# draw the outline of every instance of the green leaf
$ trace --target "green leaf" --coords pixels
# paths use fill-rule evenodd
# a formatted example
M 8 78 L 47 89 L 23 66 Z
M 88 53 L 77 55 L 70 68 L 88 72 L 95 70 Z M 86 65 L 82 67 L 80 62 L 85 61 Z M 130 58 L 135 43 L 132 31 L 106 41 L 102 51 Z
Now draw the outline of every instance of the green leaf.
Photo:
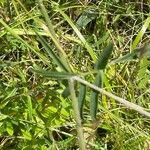
M 141 29 L 138 33 L 134 41 L 133 40 L 132 48 L 130 49 L 134 50 L 135 49 L 142 38 L 146 31 L 149 26 L 150 22 L 150 17 L 146 17 L 148 18 L 145 20 L 143 25 Z
M 31 140 L 32 138 L 31 134 L 29 134 L 31 133 L 22 129 L 21 130 L 21 131 L 23 135 L 24 138 L 28 140 Z
M 57 112 L 57 108 L 53 106 L 50 106 L 49 109 L 52 113 L 56 113 Z
M 55 54 L 50 46 L 42 36 L 37 33 L 39 32 L 36 32 L 36 33 L 38 37 L 38 39 L 49 55 L 53 60 L 55 63 L 57 65 L 63 70 L 67 72 L 70 70 L 66 69 L 69 67 L 67 66 L 65 66 L 65 65 L 57 55 Z
M 91 92 L 90 105 L 90 110 L 91 118 L 93 121 L 96 120 L 97 109 L 98 105 L 98 96 L 99 92 L 98 92 L 93 89 L 92 94 Z M 103 84 L 103 71 L 99 71 L 97 75 L 96 76 L 94 84 L 95 85 L 101 88 L 102 88 Z
M 32 69 L 33 71 L 45 77 L 53 78 L 58 79 L 68 79 L 74 76 L 75 76 L 75 74 L 66 72 L 58 72 L 48 71 L 41 69 L 37 68 L 39 69 Z
M 17 94 L 17 90 L 19 89 L 15 88 L 11 90 L 9 90 L 5 93 L 7 94 L 5 98 L 4 97 L 2 101 L 1 99 L 0 108 L 1 109 L 2 109 L 10 102 L 11 98 L 12 97 L 16 95 Z
M 140 88 L 145 88 L 150 78 L 150 76 L 148 75 L 146 75 L 139 81 L 138 86 Z
M 80 117 L 83 118 L 83 107 L 85 99 L 86 93 L 86 86 L 85 85 L 80 83 L 80 87 L 79 91 L 78 102 L 79 109 Z
M 97 15 L 96 16 L 95 10 L 93 10 L 89 9 L 85 11 L 79 18 L 76 23 L 77 26 L 79 30 L 86 27 L 88 23 L 95 19 Z
M 140 64 L 140 70 L 139 68 L 137 77 L 139 81 L 138 86 L 141 88 L 145 88 L 147 83 L 149 79 L 149 74 L 146 73 L 147 69 L 150 64 L 150 63 L 147 58 L 143 57 L 145 58 L 141 59 Z
M 66 109 L 62 108 L 61 110 L 61 114 L 66 117 L 69 117 L 69 113 Z
M 6 130 L 10 136 L 12 136 L 14 132 L 13 127 L 11 122 L 7 122 L 6 129 Z
M 5 0 L 0 0 L 0 2 L 3 6 L 5 1 Z
M 55 32 L 54 27 L 52 23 L 50 18 L 49 17 L 48 13 L 44 5 L 42 0 L 39 0 L 37 1 L 40 7 L 41 12 L 43 16 L 45 19 L 48 29 L 48 31 L 47 31 L 49 34 L 57 49 L 58 51 L 59 49 L 59 52 L 61 59 L 67 68 L 65 68 L 69 71 L 70 71 L 74 68 L 70 68 L 70 64 L 69 66 L 67 56 L 65 52 L 65 51 L 62 47 L 60 41 L 59 41 Z
M 8 116 L 0 113 L 0 121 L 1 121 L 7 118 Z
M 6 100 L 16 95 L 17 94 L 17 90 L 19 89 L 15 88 L 13 90 L 8 93 L 7 92 L 7 97 L 3 100 Z
M 129 53 L 122 57 L 120 57 L 117 59 L 116 59 L 111 62 L 112 64 L 124 62 L 130 61 L 136 58 L 137 58 L 137 57 L 136 53 L 132 52 L 130 53 Z
M 113 48 L 113 44 L 110 44 L 109 46 L 104 49 L 100 56 L 97 60 L 96 64 L 95 65 L 95 69 L 101 70 L 99 69 L 105 69 L 108 62 L 108 60 L 110 56 L 112 53 Z
M 15 65 L 20 64 L 18 62 L 11 62 L 11 61 L 2 61 L 0 60 L 0 70 L 1 68 L 6 68 L 6 67 L 14 67 Z M 1 59 L 1 58 L 0 58 Z
M 66 15 L 68 14 L 65 14 L 57 5 L 55 8 L 57 12 L 59 12 L 64 18 L 72 28 L 77 35 L 80 40 L 83 44 L 84 46 L 87 50 L 91 57 L 94 61 L 96 60 L 96 56 L 95 52 L 94 52 L 92 47 L 86 40 L 77 27 L 70 18 L 70 17 Z
M 61 94 L 63 98 L 67 98 L 70 94 L 70 90 L 69 87 L 66 87 L 62 93 L 63 94 Z
M 118 59 L 113 60 L 111 63 L 113 64 L 117 63 L 121 63 L 131 61 L 137 58 L 141 59 L 143 57 L 150 57 L 150 45 L 146 45 L 148 46 L 144 46 L 140 48 L 138 48 L 134 50 L 130 53 L 127 54 L 123 56 L 118 58 Z

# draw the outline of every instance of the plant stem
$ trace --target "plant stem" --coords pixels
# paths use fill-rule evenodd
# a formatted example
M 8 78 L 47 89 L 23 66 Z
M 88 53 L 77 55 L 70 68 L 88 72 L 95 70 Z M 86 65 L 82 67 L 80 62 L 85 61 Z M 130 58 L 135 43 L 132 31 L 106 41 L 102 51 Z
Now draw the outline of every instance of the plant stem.
M 61 58 L 62 58 L 62 60 L 65 64 L 68 69 L 68 71 L 71 71 L 71 69 L 69 65 L 68 64 L 68 60 L 67 56 L 65 52 L 61 46 L 61 45 L 58 39 L 57 38 L 56 34 L 54 30 L 53 25 L 50 19 L 49 20 L 49 16 L 45 7 L 43 3 L 43 0 L 38 0 L 38 3 L 40 7 L 41 12 L 43 15 L 47 24 L 48 30 L 49 30 L 49 34 L 51 38 L 55 44 L 56 48 L 59 50 Z
M 73 78 L 70 78 L 69 81 L 69 85 L 71 96 L 73 108 L 74 113 L 74 117 L 76 122 L 77 133 L 79 146 L 80 150 L 84 150 L 86 149 L 85 146 L 85 142 L 84 138 L 83 129 L 80 116 L 79 112 L 78 101 L 76 97 L 74 86 L 74 82 Z
M 71 78 L 73 79 L 71 80 L 75 80 L 90 87 L 91 88 L 99 92 L 108 96 L 109 97 L 110 97 L 126 106 L 127 107 L 136 111 L 143 115 L 149 117 L 150 119 L 150 113 L 144 110 L 144 108 L 140 106 L 128 101 L 113 94 L 108 92 L 103 89 L 96 86 L 84 80 L 77 76 L 75 76 Z

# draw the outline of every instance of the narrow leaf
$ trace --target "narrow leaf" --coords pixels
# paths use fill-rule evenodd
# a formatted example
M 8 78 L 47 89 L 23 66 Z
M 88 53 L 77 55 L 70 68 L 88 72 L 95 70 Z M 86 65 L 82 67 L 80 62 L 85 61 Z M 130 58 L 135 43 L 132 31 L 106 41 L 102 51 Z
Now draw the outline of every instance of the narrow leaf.
M 150 22 L 150 17 L 148 17 L 145 21 L 141 29 L 138 33 L 134 41 L 133 42 L 131 49 L 134 50 L 135 49 L 142 38 L 146 31 L 149 26 Z
M 52 40 L 55 44 L 56 47 L 59 51 L 61 58 L 67 67 L 67 70 L 71 71 L 72 67 L 71 69 L 69 64 L 68 66 L 68 61 L 67 56 L 65 52 L 60 43 L 60 42 L 57 37 L 55 32 L 54 27 L 50 19 L 46 9 L 43 3 L 43 0 L 39 0 L 37 1 L 40 7 L 41 12 L 43 16 L 44 17 L 48 28 L 48 32 Z
M 96 10 L 94 10 L 89 9 L 85 11 L 79 18 L 76 23 L 76 24 L 79 30 L 80 29 L 85 28 L 88 24 L 90 22 L 95 19 L 97 15 L 96 14 L 94 11 Z
M 150 64 L 150 63 L 147 58 L 143 58 L 140 62 L 140 64 L 138 72 L 137 78 L 139 81 L 138 86 L 141 88 L 145 88 L 148 82 L 149 78 L 149 74 L 146 73 L 147 69 Z
M 11 122 L 8 122 L 6 128 L 6 130 L 10 136 L 12 136 L 14 132 L 14 130 Z
M 66 15 L 58 6 L 54 7 L 56 8 L 56 11 L 60 13 L 72 28 L 77 35 L 78 37 L 82 42 L 84 46 L 87 50 L 91 57 L 94 61 L 96 60 L 96 56 L 95 52 L 94 52 L 92 47 L 86 40 L 77 27 L 69 17 L 68 15 L 67 17 L 67 13 Z
M 86 93 L 86 86 L 84 84 L 80 83 L 79 95 L 78 100 L 79 109 L 80 117 L 83 118 L 83 107 L 85 99 Z
M 96 120 L 96 116 L 98 104 L 98 92 L 93 89 L 92 94 L 91 92 L 90 105 L 90 110 L 91 118 L 93 121 Z M 100 70 L 96 76 L 94 84 L 95 85 L 102 88 L 103 80 L 103 72 L 101 71 Z
M 123 56 L 118 58 L 119 59 L 116 59 L 111 62 L 112 64 L 117 63 L 119 63 L 131 61 L 137 58 L 141 59 L 143 56 L 148 57 L 150 57 L 150 45 L 146 45 L 148 46 L 144 46 L 140 48 L 138 48 L 134 50 L 130 53 L 127 54 Z
M 48 71 L 41 69 L 40 70 L 32 69 L 33 71 L 45 77 L 53 78 L 58 79 L 67 79 L 75 75 L 76 74 L 64 72 L 58 72 Z
M 37 35 L 40 42 L 47 52 L 51 58 L 52 58 L 56 65 L 57 65 L 63 70 L 67 72 L 70 71 L 67 69 L 67 65 L 66 67 L 64 63 L 63 65 L 63 63 L 59 57 L 55 54 L 50 46 L 51 45 L 48 45 L 44 38 L 36 32 Z
M 130 52 L 132 53 L 129 53 L 123 56 L 118 58 L 119 59 L 116 59 L 111 62 L 112 64 L 125 62 L 130 61 L 136 58 L 137 58 L 137 57 L 136 53 Z
M 31 132 L 26 131 L 22 129 L 21 130 L 21 131 L 25 139 L 30 140 L 32 139 L 32 137 L 30 133 Z
M 99 69 L 97 70 L 101 69 L 105 69 L 108 62 L 108 60 L 111 54 L 112 54 L 113 46 L 111 43 L 109 46 L 104 49 L 100 56 L 95 65 L 95 69 Z

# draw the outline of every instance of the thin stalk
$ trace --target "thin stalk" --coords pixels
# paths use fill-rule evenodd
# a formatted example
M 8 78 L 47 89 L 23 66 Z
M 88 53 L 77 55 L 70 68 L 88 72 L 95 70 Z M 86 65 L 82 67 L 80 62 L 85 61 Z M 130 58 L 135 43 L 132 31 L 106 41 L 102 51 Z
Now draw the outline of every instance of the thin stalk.
M 58 39 L 57 38 L 55 31 L 53 27 L 53 25 L 50 19 L 49 20 L 49 16 L 45 7 L 43 3 L 43 0 L 38 0 L 38 3 L 40 7 L 41 12 L 43 15 L 47 24 L 48 30 L 49 30 L 49 34 L 52 40 L 55 44 L 55 45 L 62 55 L 62 59 L 68 69 L 68 71 L 71 71 L 71 69 L 69 65 L 68 64 L 68 60 L 67 56 L 65 52 L 61 46 L 61 45 Z
M 75 80 L 81 83 L 86 85 L 91 88 L 101 93 L 102 94 L 106 95 L 111 98 L 112 98 L 125 106 L 136 111 L 145 116 L 150 118 L 150 113 L 144 110 L 144 108 L 140 106 L 128 101 L 113 94 L 108 92 L 103 89 L 96 86 L 84 80 L 77 76 L 75 76 L 70 79 Z
M 78 104 L 78 101 L 76 97 L 74 86 L 74 82 L 73 78 L 70 78 L 69 81 L 69 85 L 71 96 L 73 108 L 74 113 L 74 117 L 76 122 L 77 133 L 79 146 L 80 150 L 84 150 L 86 149 L 84 137 L 83 129 L 80 116 Z

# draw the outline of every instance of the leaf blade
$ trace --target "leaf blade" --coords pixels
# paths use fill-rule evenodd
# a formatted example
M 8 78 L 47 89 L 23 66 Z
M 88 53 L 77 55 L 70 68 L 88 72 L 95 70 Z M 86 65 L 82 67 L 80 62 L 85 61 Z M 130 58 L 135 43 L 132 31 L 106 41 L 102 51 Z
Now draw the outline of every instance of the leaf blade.
M 97 61 L 95 65 L 95 69 L 99 70 L 104 69 L 105 69 L 108 62 L 108 60 L 111 54 L 112 54 L 113 48 L 113 44 L 111 44 L 113 43 L 109 44 L 109 46 L 105 48 L 104 49 L 99 58 L 98 60 L 97 58 Z
M 49 71 L 42 69 L 37 68 L 39 69 L 33 69 L 35 68 L 31 69 L 38 74 L 39 74 L 45 77 L 57 79 L 68 79 L 74 76 L 75 76 L 75 74 L 66 72 L 59 72 L 53 71 Z
M 90 113 L 92 121 L 95 121 L 96 119 L 97 110 L 98 104 L 98 96 L 99 92 L 95 91 L 94 89 L 91 94 L 90 103 Z M 94 83 L 94 85 L 98 86 L 98 87 L 102 88 L 103 84 L 103 72 L 101 69 L 101 72 L 100 70 L 96 76 Z
M 57 66 L 58 66 L 63 70 L 67 72 L 69 71 L 67 68 L 67 67 L 56 54 L 55 54 L 50 46 L 51 45 L 48 45 L 44 38 L 36 32 L 36 33 L 38 37 L 38 39 L 45 49 L 49 55 L 53 60 Z

